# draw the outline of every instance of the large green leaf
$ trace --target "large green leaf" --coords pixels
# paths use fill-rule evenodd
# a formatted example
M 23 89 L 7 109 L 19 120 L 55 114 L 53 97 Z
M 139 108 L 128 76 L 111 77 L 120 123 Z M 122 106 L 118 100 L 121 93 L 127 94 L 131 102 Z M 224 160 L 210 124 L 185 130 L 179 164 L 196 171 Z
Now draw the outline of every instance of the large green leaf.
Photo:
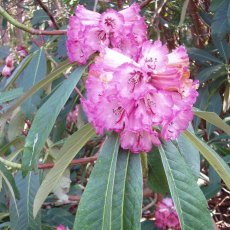
M 119 146 L 119 140 L 118 135 L 113 134 L 107 138 L 100 152 L 100 154 L 89 180 L 86 188 L 81 198 L 80 203 L 78 207 L 77 213 L 74 225 L 74 230 L 79 230 L 83 229 L 92 230 L 110 230 L 112 225 L 112 211 L 113 193 L 115 177 L 117 158 Z
M 16 185 L 14 179 L 12 175 L 6 168 L 3 163 L 0 162 L 0 179 L 3 178 L 10 192 L 11 198 L 14 203 L 15 207 L 15 215 L 19 215 L 16 199 L 17 198 L 18 200 L 20 196 Z
M 193 110 L 196 116 L 197 116 L 207 121 L 212 124 L 221 129 L 230 136 L 230 126 L 227 125 L 216 113 L 212 112 L 201 111 L 195 108 L 193 109 L 195 110 Z
M 211 31 L 213 42 L 218 49 L 218 50 L 220 54 L 224 59 L 226 63 L 228 63 L 228 59 L 230 55 L 230 47 L 227 41 L 226 40 L 226 35 L 230 32 L 230 28 L 228 10 L 230 5 L 229 0 L 223 0 L 221 5 L 219 5 L 215 13 L 213 22 L 212 23 L 211 27 Z
M 46 78 L 42 80 L 38 83 L 35 85 L 21 96 L 7 111 L 7 112 L 2 115 L 0 119 L 0 125 L 7 120 L 10 115 L 23 103 L 35 93 L 41 89 L 48 85 L 56 79 L 61 76 L 64 71 L 70 67 L 71 67 L 71 64 L 68 62 L 70 61 L 64 61 L 52 72 L 46 76 Z
M 4 92 L 0 92 L 0 104 L 10 101 L 20 96 L 21 96 L 21 95 L 23 92 L 22 88 L 18 88 L 16 89 L 11 90 Z
M 95 136 L 95 132 L 93 128 L 88 124 L 84 126 L 79 130 L 66 139 L 66 141 L 59 153 L 59 157 L 56 162 L 53 168 L 48 172 L 39 189 L 34 200 L 33 215 L 36 216 L 45 199 L 52 190 L 59 180 L 67 167 L 75 156 L 86 143 L 94 136 Z
M 24 230 L 28 229 L 33 230 L 37 230 L 41 229 L 41 222 L 40 215 L 37 216 L 35 220 L 33 217 L 33 212 L 32 214 L 33 208 L 33 201 L 38 188 L 40 183 L 39 176 L 39 174 L 34 174 L 34 172 L 29 172 L 29 173 L 24 179 L 22 176 L 21 172 L 18 172 L 15 178 L 16 184 L 20 194 L 20 200 L 17 201 L 17 205 L 19 213 L 19 216 L 16 215 L 15 209 L 15 205 L 11 200 L 10 205 L 10 211 L 11 229 L 14 230 Z
M 219 65 L 210 66 L 212 67 L 207 67 L 201 70 L 196 77 L 196 79 L 198 79 L 200 83 L 201 84 L 207 81 L 208 80 L 212 79 L 216 79 L 220 77 L 225 76 L 227 75 L 227 71 L 225 65 L 223 64 L 217 64 Z
M 186 163 L 191 169 L 196 179 L 198 179 L 200 172 L 200 156 L 199 151 L 195 148 L 193 144 L 182 135 L 180 135 L 177 142 L 178 148 L 184 159 Z M 191 124 L 190 123 L 188 130 L 194 133 L 194 131 Z
M 26 91 L 35 85 L 46 76 L 46 57 L 45 52 L 43 48 L 40 48 L 39 50 L 35 52 L 35 54 L 30 62 L 23 72 L 18 80 L 18 85 L 23 88 L 24 92 Z M 37 110 L 37 106 L 40 104 L 41 100 L 40 95 L 41 97 L 42 92 L 41 90 L 32 95 L 24 104 L 23 102 L 22 109 L 24 113 L 25 113 L 27 117 L 31 117 L 31 114 L 35 112 Z
M 170 142 L 164 143 L 159 148 L 163 164 L 166 174 L 171 194 L 176 207 L 177 212 L 179 217 L 182 230 L 197 229 L 202 230 L 213 229 L 213 226 L 205 197 L 198 186 L 189 168 L 186 164 L 183 158 L 174 144 Z
M 222 64 L 224 63 L 219 59 L 212 55 L 206 51 L 202 49 L 194 48 L 190 48 L 188 49 L 188 53 L 190 57 L 191 58 L 197 60 L 202 63 L 212 62 Z
M 135 230 L 140 229 L 140 225 L 142 202 L 143 181 L 142 176 L 142 169 L 141 165 L 140 154 L 136 155 L 124 150 L 118 153 L 115 178 L 114 185 L 113 195 L 112 210 L 112 223 L 111 230 Z
M 228 187 L 229 189 L 230 187 L 230 169 L 229 167 L 223 159 L 210 147 L 202 141 L 192 133 L 190 131 L 186 130 L 183 134 L 187 138 L 188 138 L 190 142 L 194 145 L 212 166 L 219 175 L 221 177 Z
M 23 174 L 25 174 L 31 169 L 36 166 L 36 161 L 39 156 L 39 154 L 46 141 L 48 136 L 51 131 L 57 117 L 61 110 L 65 104 L 77 83 L 80 79 L 84 70 L 84 67 L 79 67 L 70 75 L 68 79 L 64 80 L 63 83 L 50 97 L 41 107 L 36 114 L 33 122 L 25 142 L 25 147 L 23 156 L 22 160 L 23 170 Z
M 148 153 L 148 169 L 149 167 L 148 175 L 148 185 L 153 191 L 158 193 L 165 194 L 169 193 L 169 189 L 167 180 L 162 162 L 160 155 L 160 154 L 157 148 L 154 148 L 152 152 Z

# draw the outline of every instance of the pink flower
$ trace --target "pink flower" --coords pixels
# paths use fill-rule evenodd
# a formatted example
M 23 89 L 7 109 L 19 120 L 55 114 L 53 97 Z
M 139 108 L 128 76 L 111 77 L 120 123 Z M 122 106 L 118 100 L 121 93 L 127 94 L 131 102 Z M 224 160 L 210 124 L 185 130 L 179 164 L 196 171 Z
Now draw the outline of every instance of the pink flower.
M 112 9 L 109 9 L 101 14 L 86 9 L 82 6 L 78 5 L 74 16 L 70 17 L 67 34 L 67 45 L 68 55 L 71 62 L 76 61 L 84 65 L 91 55 L 97 51 L 101 52 L 107 47 L 113 47 L 118 49 L 127 55 L 136 60 L 140 49 L 143 42 L 147 40 L 147 26 L 145 25 L 144 20 L 139 14 L 140 8 L 138 4 L 133 4 L 128 8 L 119 12 Z
M 28 51 L 27 51 L 26 47 L 19 45 L 17 46 L 16 47 L 16 51 L 18 52 L 19 56 L 24 57 L 26 57 L 28 55 Z
M 121 140 L 121 147 L 125 149 L 129 149 L 134 153 L 138 153 L 142 151 L 149 152 L 153 145 L 160 146 L 160 137 L 167 141 L 176 139 L 188 126 L 193 117 L 192 108 L 198 94 L 196 90 L 198 86 L 198 82 L 194 82 L 189 78 L 188 63 L 188 58 L 184 47 L 180 47 L 172 52 L 177 60 L 170 60 L 172 56 L 164 45 L 159 41 L 152 43 L 148 41 L 144 43 L 136 61 L 127 56 L 122 54 L 120 50 L 105 48 L 96 59 L 95 63 L 90 66 L 88 78 L 86 83 L 87 95 L 87 99 L 82 100 L 83 108 L 88 116 L 89 121 L 93 124 L 98 134 L 103 134 L 105 130 L 114 131 L 120 134 Z
M 61 224 L 57 226 L 56 229 L 57 230 L 69 230 L 69 228 L 64 226 L 65 225 L 61 225 Z
M 10 53 L 10 55 L 8 55 L 5 61 L 5 65 L 2 71 L 2 75 L 5 77 L 11 76 L 10 75 L 11 73 L 14 68 L 14 62 L 13 57 Z
M 68 113 L 66 120 L 67 126 L 70 127 L 71 125 L 72 124 L 77 122 L 78 114 L 79 110 L 79 106 L 77 104 L 74 109 Z
M 155 226 L 156 224 L 157 228 L 164 229 L 172 228 L 176 230 L 181 230 L 180 225 L 177 213 L 176 212 L 175 207 L 171 198 L 164 198 L 162 201 L 157 204 L 155 212 Z

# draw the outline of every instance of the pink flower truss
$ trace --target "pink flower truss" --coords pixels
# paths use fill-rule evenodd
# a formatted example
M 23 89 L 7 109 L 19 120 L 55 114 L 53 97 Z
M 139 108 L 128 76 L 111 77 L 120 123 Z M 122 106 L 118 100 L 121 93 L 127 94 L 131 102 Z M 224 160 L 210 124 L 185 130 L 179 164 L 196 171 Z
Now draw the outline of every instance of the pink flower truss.
M 135 60 L 115 49 L 105 48 L 96 59 L 95 63 L 91 65 L 88 78 L 86 83 L 87 95 L 87 99 L 82 101 L 84 109 L 88 116 L 89 121 L 95 127 L 98 134 L 103 134 L 105 130 L 114 131 L 120 134 L 121 140 L 121 147 L 125 149 L 129 149 L 134 153 L 138 153 L 142 151 L 149 152 L 153 145 L 160 145 L 160 138 L 167 140 L 175 140 L 188 126 L 193 117 L 192 108 L 198 94 L 196 90 L 198 86 L 198 82 L 189 79 L 189 71 L 188 69 L 189 61 L 186 49 L 182 46 L 169 53 L 167 47 L 159 41 L 153 42 L 147 41 L 142 44 L 142 49 L 139 54 L 139 58 Z
M 91 55 L 97 51 L 101 52 L 106 47 L 115 48 L 121 51 L 135 60 L 138 58 L 138 54 L 141 48 L 142 43 L 147 40 L 147 27 L 143 18 L 139 14 L 140 8 L 138 4 L 134 3 L 128 8 L 118 12 L 112 9 L 109 9 L 101 14 L 85 9 L 83 5 L 78 5 L 74 16 L 70 17 L 67 34 L 67 47 L 69 59 L 73 62 L 76 61 L 81 64 L 85 64 Z
M 177 213 L 176 212 L 173 202 L 171 198 L 165 198 L 160 202 L 158 203 L 155 212 L 155 224 L 157 228 L 162 229 L 164 230 L 170 228 L 170 229 L 181 230 L 180 225 Z

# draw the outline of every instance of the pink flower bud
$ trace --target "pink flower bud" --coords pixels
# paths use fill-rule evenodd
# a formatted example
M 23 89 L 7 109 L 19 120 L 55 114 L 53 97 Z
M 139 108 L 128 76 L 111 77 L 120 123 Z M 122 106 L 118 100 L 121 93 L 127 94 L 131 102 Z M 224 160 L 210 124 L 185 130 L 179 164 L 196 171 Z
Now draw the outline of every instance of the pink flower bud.
M 12 54 L 11 54 L 9 55 L 8 55 L 5 61 L 6 66 L 10 68 L 13 68 L 13 65 L 14 63 Z
M 2 71 L 2 75 L 5 77 L 9 76 L 11 74 L 12 68 L 11 68 L 6 65 L 5 65 Z
M 19 45 L 16 47 L 16 50 L 21 57 L 26 57 L 28 55 L 28 51 L 27 51 L 26 47 Z
M 64 226 L 65 225 L 61 225 L 61 224 L 57 226 L 56 230 L 69 230 L 69 228 Z

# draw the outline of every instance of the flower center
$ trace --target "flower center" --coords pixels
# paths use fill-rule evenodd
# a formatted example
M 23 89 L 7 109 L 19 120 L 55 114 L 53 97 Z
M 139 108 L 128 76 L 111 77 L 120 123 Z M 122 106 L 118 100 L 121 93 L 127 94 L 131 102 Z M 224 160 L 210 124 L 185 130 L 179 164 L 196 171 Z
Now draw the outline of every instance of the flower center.
M 133 92 L 136 85 L 136 84 L 140 83 L 143 78 L 143 74 L 139 71 L 135 71 L 131 73 L 130 72 L 130 77 L 128 81 L 129 82 L 127 83 L 132 85 L 131 92 Z
M 115 26 L 115 20 L 110 17 L 109 17 L 105 19 L 105 25 L 112 28 L 113 30 Z
M 124 109 L 120 106 L 116 107 L 118 108 L 113 109 L 113 113 L 117 116 L 121 115 L 123 113 Z

